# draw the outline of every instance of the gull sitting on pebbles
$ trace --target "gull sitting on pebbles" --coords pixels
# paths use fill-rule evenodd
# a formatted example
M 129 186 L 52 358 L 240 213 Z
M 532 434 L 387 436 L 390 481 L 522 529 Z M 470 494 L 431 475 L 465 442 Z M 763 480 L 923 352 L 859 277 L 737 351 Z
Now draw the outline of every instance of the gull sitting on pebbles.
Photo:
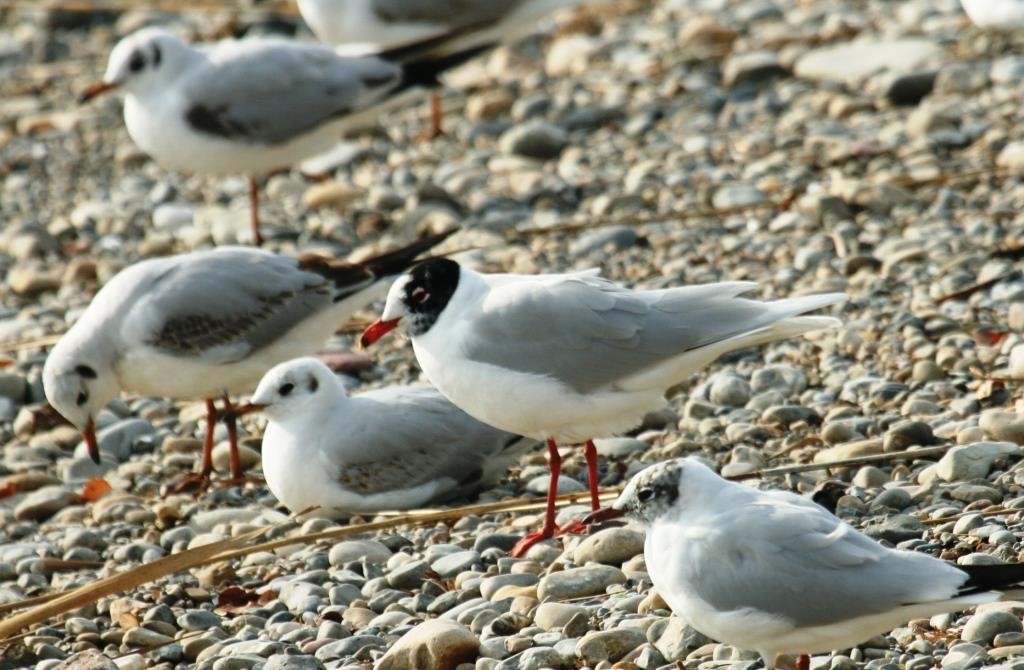
M 102 408 L 122 391 L 148 396 L 206 399 L 207 428 L 200 476 L 205 479 L 212 470 L 213 431 L 217 415 L 213 399 L 236 394 L 248 393 L 268 369 L 283 361 L 312 353 L 357 311 L 383 295 L 391 278 L 408 267 L 418 255 L 438 244 L 451 233 L 426 237 L 400 249 L 353 264 L 314 256 L 293 258 L 246 247 L 227 247 L 138 262 L 119 273 L 103 286 L 86 310 L 50 352 L 43 370 L 44 390 L 49 403 L 81 432 L 91 458 L 99 464 L 100 455 L 96 437 L 96 416 Z M 233 422 L 228 422 L 233 479 L 242 477 Z
M 249 404 L 238 407 L 237 412 L 261 411 L 270 419 L 263 436 L 262 457 L 263 474 L 272 493 L 294 513 L 316 506 L 329 515 L 415 508 L 470 496 L 501 479 L 510 464 L 537 442 L 480 423 L 452 404 L 432 386 L 392 386 L 349 397 L 342 383 L 326 365 L 314 358 L 302 358 L 274 366 L 263 378 Z
M 628 516 L 646 527 L 644 557 L 655 589 L 676 614 L 706 636 L 743 649 L 757 650 L 770 670 L 779 654 L 806 654 L 848 649 L 910 620 L 960 610 L 1001 599 L 998 589 L 1024 581 L 1024 564 L 955 565 L 920 552 L 890 549 L 854 529 L 812 501 L 787 491 L 762 491 L 724 479 L 696 459 L 676 459 L 651 466 L 635 475 L 612 506 L 592 514 L 588 522 Z M 797 667 L 808 667 L 810 658 L 803 656 Z
M 438 74 L 470 58 L 492 45 L 474 42 L 460 50 L 451 50 L 449 42 L 462 36 L 458 32 L 362 58 L 346 58 L 323 46 L 273 38 L 231 40 L 195 48 L 163 28 L 145 28 L 122 39 L 112 50 L 103 80 L 89 87 L 82 95 L 83 102 L 115 88 L 125 91 L 124 119 L 130 136 L 139 147 L 165 168 L 205 174 L 243 174 L 249 177 L 253 243 L 260 244 L 257 176 L 267 175 L 325 151 L 346 132 L 375 125 L 382 110 L 404 102 L 413 88 L 436 86 Z
M 362 343 L 367 346 L 400 325 L 404 326 L 425 376 L 451 401 L 477 419 L 507 431 L 547 441 L 551 481 L 543 529 L 524 538 L 513 552 L 518 555 L 555 533 L 555 501 L 561 461 L 556 442 L 585 443 L 592 509 L 598 508 L 597 450 L 591 438 L 610 436 L 637 427 L 646 413 L 665 406 L 665 391 L 727 352 L 840 325 L 836 318 L 801 314 L 844 301 L 846 294 L 834 293 L 763 302 L 738 297 L 756 286 L 746 281 L 655 290 L 629 290 L 589 272 L 549 275 L 479 274 L 449 259 L 432 259 L 419 264 L 392 284 L 382 316 L 363 333 Z

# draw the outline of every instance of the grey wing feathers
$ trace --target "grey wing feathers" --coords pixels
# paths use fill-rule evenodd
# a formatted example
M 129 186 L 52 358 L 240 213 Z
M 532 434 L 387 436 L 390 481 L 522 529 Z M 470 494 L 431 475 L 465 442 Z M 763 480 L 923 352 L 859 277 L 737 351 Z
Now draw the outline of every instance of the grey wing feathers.
M 822 625 L 862 615 L 884 612 L 901 606 L 952 599 L 968 576 L 953 566 L 923 554 L 889 550 L 835 518 L 821 507 L 808 514 L 808 507 L 815 504 L 786 493 L 790 499 L 780 503 L 754 504 L 742 510 L 742 517 L 748 521 L 740 533 L 736 527 L 716 535 L 710 547 L 717 557 L 715 569 L 701 571 L 702 579 L 693 581 L 699 596 L 714 608 L 726 611 L 748 608 L 780 614 L 798 625 Z M 739 510 L 729 511 L 737 519 Z
M 153 287 L 134 308 L 138 311 L 137 322 L 151 325 L 143 337 L 148 344 L 170 355 L 202 357 L 212 362 L 234 362 L 278 338 L 293 326 L 331 303 L 330 293 L 326 280 L 318 275 L 300 270 L 293 259 L 252 250 L 224 248 L 180 257 L 153 281 Z
M 588 273 L 554 276 L 540 282 L 496 284 L 486 299 L 479 319 L 480 331 L 466 346 L 468 357 L 523 372 L 553 376 L 577 391 L 591 391 L 637 373 L 679 354 L 765 328 L 792 315 L 838 301 L 837 295 L 767 303 L 736 297 L 756 285 L 744 281 L 652 291 L 630 291 Z
M 285 142 L 312 130 L 330 120 L 356 112 L 377 103 L 400 84 L 402 77 L 401 68 L 376 58 L 342 58 L 326 47 L 268 39 L 232 42 L 211 52 L 209 66 L 201 69 L 185 83 L 186 119 L 194 129 L 208 134 L 260 144 L 273 144 Z
M 434 502 L 439 502 L 478 490 L 487 480 L 488 462 L 520 438 L 481 423 L 460 410 L 431 386 L 417 387 L 392 387 L 350 397 L 352 419 L 349 428 L 352 436 L 365 435 L 365 450 L 347 456 L 339 480 L 346 488 L 365 494 L 380 493 L 392 490 L 409 488 L 434 480 L 448 480 L 447 495 L 441 493 Z
M 526 0 L 373 0 L 373 10 L 382 20 L 394 22 L 411 22 L 434 23 L 451 27 L 460 27 L 464 25 L 498 21 Z

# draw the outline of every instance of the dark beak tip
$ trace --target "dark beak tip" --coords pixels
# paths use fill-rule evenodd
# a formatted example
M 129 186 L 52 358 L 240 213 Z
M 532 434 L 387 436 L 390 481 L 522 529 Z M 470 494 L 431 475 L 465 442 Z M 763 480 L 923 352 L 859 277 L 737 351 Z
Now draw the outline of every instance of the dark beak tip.
M 611 507 L 604 507 L 592 512 L 581 521 L 585 526 L 621 518 L 625 516 L 625 512 Z
M 93 462 L 97 465 L 101 465 L 101 459 L 99 450 L 94 451 L 90 450 L 90 457 Z

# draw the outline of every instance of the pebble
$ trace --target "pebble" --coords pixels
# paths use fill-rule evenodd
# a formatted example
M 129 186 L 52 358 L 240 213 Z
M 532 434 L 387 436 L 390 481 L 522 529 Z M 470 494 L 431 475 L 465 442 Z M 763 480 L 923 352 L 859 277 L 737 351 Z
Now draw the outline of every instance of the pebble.
M 455 670 L 461 663 L 475 661 L 479 647 L 479 641 L 475 635 L 462 625 L 449 621 L 431 620 L 419 624 L 399 639 L 375 665 L 375 670 L 419 670 L 423 668 L 430 668 L 438 670 Z
M 612 565 L 620 565 L 643 551 L 644 539 L 643 534 L 628 528 L 607 528 L 587 537 L 577 546 L 573 553 L 573 561 L 580 566 L 592 561 Z
M 967 642 L 976 642 L 991 643 L 997 635 L 1008 633 L 1021 633 L 1024 629 L 1019 618 L 1008 612 L 995 610 L 988 610 L 982 612 L 978 612 L 969 619 L 961 634 L 961 639 Z
M 508 154 L 543 160 L 556 158 L 570 142 L 568 136 L 564 129 L 539 119 L 524 122 L 511 128 L 502 135 L 499 141 L 499 146 L 502 152 Z
M 610 586 L 614 584 L 620 584 L 626 581 L 625 575 L 618 569 L 611 566 L 591 565 L 553 573 L 542 578 L 538 585 L 538 598 L 543 601 L 549 598 L 560 600 L 575 598 L 603 593 Z
M 539 605 L 534 616 L 534 623 L 542 629 L 548 631 L 564 627 L 571 620 L 578 615 L 587 616 L 587 610 L 584 606 L 555 602 L 544 602 Z

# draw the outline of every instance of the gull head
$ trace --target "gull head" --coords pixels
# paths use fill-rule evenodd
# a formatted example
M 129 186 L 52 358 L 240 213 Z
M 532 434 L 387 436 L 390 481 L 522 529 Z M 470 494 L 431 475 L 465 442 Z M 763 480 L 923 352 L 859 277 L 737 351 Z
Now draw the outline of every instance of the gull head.
M 710 469 L 696 459 L 681 458 L 654 464 L 635 475 L 611 507 L 596 511 L 591 516 L 592 522 L 627 516 L 646 526 L 650 526 L 667 515 L 679 515 L 711 496 L 718 487 L 726 482 Z
M 130 93 L 140 94 L 150 90 L 163 91 L 170 81 L 177 77 L 196 53 L 190 46 L 168 30 L 156 27 L 138 30 L 119 41 L 110 54 L 106 71 L 102 80 L 89 86 L 81 95 L 80 101 L 84 102 L 110 90 L 121 88 Z
M 83 348 L 62 347 L 63 339 L 49 355 L 44 366 L 43 375 L 44 392 L 51 406 L 80 431 L 91 459 L 99 465 L 100 458 L 96 436 L 96 426 L 95 419 L 101 409 L 117 396 L 119 389 L 113 370 L 98 356 L 92 356 Z
M 363 347 L 369 346 L 392 330 L 401 325 L 412 338 L 429 331 L 449 303 L 458 286 L 461 270 L 459 264 L 447 258 L 434 258 L 422 262 L 413 267 L 408 273 L 401 276 L 390 286 L 384 310 L 380 318 L 365 330 L 360 341 Z
M 332 371 L 322 361 L 308 357 L 288 361 L 274 367 L 264 375 L 250 401 L 250 409 L 264 412 L 270 420 L 279 422 L 291 419 L 298 419 L 306 423 L 304 419 L 310 412 L 317 413 L 336 407 L 339 401 L 346 396 L 344 388 Z

